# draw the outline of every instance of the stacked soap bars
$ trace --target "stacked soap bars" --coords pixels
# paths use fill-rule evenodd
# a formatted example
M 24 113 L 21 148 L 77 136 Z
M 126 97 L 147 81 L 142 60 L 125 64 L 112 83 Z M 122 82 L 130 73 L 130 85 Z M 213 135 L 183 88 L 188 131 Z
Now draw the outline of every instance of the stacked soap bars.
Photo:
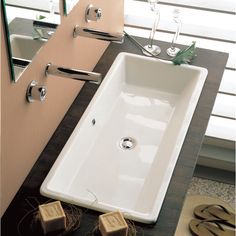
M 66 227 L 66 217 L 63 209 L 61 205 L 60 201 L 56 201 L 46 204 L 40 205 L 39 208 L 39 213 L 41 221 L 41 224 L 45 235 L 46 234 L 55 231 L 64 230 Z
M 39 208 L 39 212 L 42 228 L 45 235 L 52 232 L 57 231 L 65 230 L 66 228 L 66 216 L 62 207 L 60 201 L 56 201 L 46 204 L 40 205 Z M 128 234 L 128 226 L 121 212 L 117 211 L 118 212 L 112 212 L 104 214 L 99 216 L 99 229 L 102 235 L 103 236 L 127 236 Z
M 112 212 L 104 214 L 99 216 L 99 229 L 102 235 L 103 236 L 127 236 L 128 234 L 128 226 L 121 212 L 117 211 L 118 212 Z

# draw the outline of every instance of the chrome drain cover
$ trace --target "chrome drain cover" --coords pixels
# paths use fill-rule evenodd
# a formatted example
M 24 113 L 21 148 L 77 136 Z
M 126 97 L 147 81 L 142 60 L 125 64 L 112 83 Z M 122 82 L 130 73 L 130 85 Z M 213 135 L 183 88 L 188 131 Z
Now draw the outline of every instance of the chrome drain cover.
M 134 148 L 136 144 L 136 142 L 133 138 L 129 137 L 126 137 L 122 138 L 119 144 L 120 148 L 121 148 L 125 150 L 129 150 Z

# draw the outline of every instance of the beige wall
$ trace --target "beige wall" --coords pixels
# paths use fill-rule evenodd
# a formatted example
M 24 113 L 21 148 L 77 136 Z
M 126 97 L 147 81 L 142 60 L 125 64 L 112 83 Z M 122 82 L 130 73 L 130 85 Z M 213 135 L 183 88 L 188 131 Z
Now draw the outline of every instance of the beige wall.
M 1 156 L 1 215 L 2 215 L 45 146 L 71 104 L 77 95 L 83 84 L 82 82 L 51 76 L 46 78 L 44 75 L 45 66 L 49 62 L 56 64 L 87 70 L 92 70 L 108 45 L 107 42 L 91 39 L 79 37 L 74 39 L 72 35 L 74 25 L 78 24 L 111 32 L 123 32 L 123 0 L 93 0 L 89 1 L 85 0 L 80 0 L 78 4 L 68 17 L 64 18 L 62 23 L 48 43 L 42 48 L 28 68 L 17 83 L 11 82 L 7 60 L 5 39 L 2 34 L 1 49 L 1 96 L 1 145 L 2 149 Z M 46 100 L 42 102 L 27 103 L 25 97 L 26 89 L 31 80 L 35 80 L 40 83 L 47 86 L 48 91 Z M 84 12 L 89 2 L 102 8 L 103 12 L 103 18 L 98 22 L 86 23 L 84 20 Z M 2 33 L 2 23 L 1 21 L 1 35 Z

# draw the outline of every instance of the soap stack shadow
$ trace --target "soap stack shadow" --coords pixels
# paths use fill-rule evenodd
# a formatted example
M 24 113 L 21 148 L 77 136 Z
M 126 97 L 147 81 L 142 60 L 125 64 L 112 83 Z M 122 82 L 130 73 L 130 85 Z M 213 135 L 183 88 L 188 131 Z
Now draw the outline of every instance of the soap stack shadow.
M 137 233 L 137 228 L 134 223 L 134 222 L 130 220 L 126 220 L 126 222 L 128 226 L 128 232 L 127 236 L 136 236 L 138 232 Z M 88 236 L 102 236 L 102 235 L 99 229 L 99 225 L 98 221 L 97 221 L 94 227 L 91 231 L 92 232 L 89 232 L 85 235 Z

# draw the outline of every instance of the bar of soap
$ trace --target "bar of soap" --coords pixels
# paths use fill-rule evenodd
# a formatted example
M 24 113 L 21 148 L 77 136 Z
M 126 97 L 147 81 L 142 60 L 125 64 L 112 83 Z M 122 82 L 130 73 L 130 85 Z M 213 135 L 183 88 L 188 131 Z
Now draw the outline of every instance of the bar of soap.
M 46 204 L 40 205 L 39 208 L 39 213 L 41 221 L 42 229 L 43 227 L 44 234 L 51 232 L 65 229 L 66 225 L 66 217 L 63 209 L 61 205 L 60 201 L 56 201 Z
M 112 212 L 104 214 L 99 216 L 99 229 L 102 235 L 103 236 L 127 236 L 128 232 L 128 226 L 121 212 L 117 211 L 118 212 Z

